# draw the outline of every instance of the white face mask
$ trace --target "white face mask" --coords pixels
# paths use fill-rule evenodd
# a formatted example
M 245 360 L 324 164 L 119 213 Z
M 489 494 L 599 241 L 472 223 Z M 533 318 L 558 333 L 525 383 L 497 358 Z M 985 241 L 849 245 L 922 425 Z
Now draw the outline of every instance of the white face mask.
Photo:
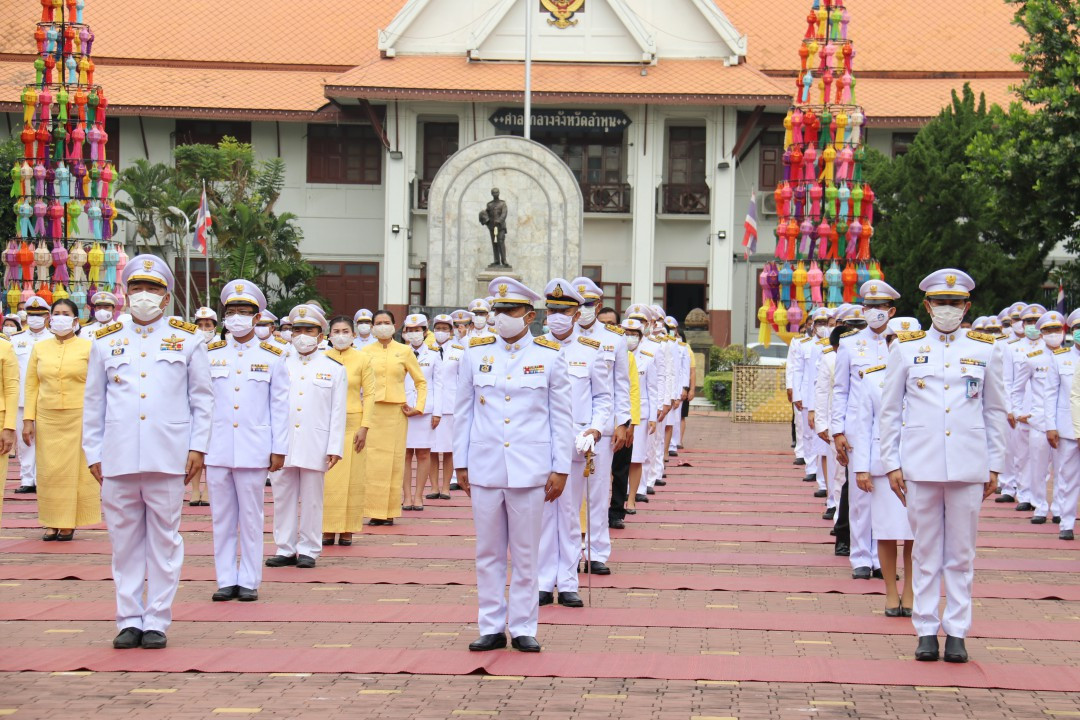
M 209 330 L 203 330 L 199 331 L 204 338 L 208 341 L 211 341 L 214 337 L 217 331 L 207 329 Z
M 1036 340 L 1040 336 L 1040 332 L 1035 325 L 1024 325 L 1024 333 L 1027 338 L 1031 340 Z
M 548 315 L 547 320 L 548 326 L 551 332 L 557 336 L 566 336 L 573 330 L 573 321 L 572 316 L 568 315 L 555 313 Z
M 357 334 L 361 337 L 366 337 L 370 335 L 372 331 L 372 327 L 370 323 L 357 323 L 356 330 Z
M 269 338 L 271 334 L 271 326 L 267 325 L 258 325 L 254 327 L 255 336 L 261 340 L 265 340 Z
M 492 327 L 494 327 L 495 324 L 495 320 L 493 315 L 489 314 L 487 318 L 487 326 Z
M 869 327 L 876 330 L 886 325 L 889 319 L 889 314 L 887 310 L 876 308 L 871 308 L 866 311 L 865 316 Z
M 506 313 L 502 313 L 495 316 L 494 321 L 496 331 L 499 336 L 505 339 L 513 338 L 521 334 L 524 330 L 526 325 L 524 317 L 514 317 Z
M 434 336 L 436 340 L 440 345 L 444 344 L 449 341 L 451 337 L 451 333 L 446 331 L 435 331 Z
M 954 332 L 960 325 L 963 319 L 965 312 L 963 308 L 951 306 L 931 306 L 930 311 L 934 327 L 940 331 L 946 333 Z
M 27 324 L 30 329 L 35 332 L 39 332 L 45 327 L 45 316 L 28 316 L 27 320 Z
M 1058 332 L 1048 333 L 1042 335 L 1043 339 L 1047 346 L 1053 349 L 1059 348 L 1062 344 L 1064 340 L 1064 334 L 1063 330 Z
M 140 291 L 133 294 L 129 297 L 129 309 L 134 318 L 143 322 L 148 322 L 153 320 L 162 314 L 162 296 L 157 295 L 148 291 Z
M 373 326 L 373 333 L 377 339 L 384 340 L 392 338 L 395 331 L 393 324 L 384 324 L 382 325 L 377 325 Z
M 582 306 L 580 310 L 580 315 L 578 324 L 584 327 L 589 327 L 596 321 L 596 310 L 595 306 Z
M 54 335 L 65 336 L 71 333 L 76 321 L 73 316 L 55 315 L 50 318 L 50 329 Z
M 1014 320 L 1010 327 L 1015 335 L 1018 337 L 1023 337 L 1025 333 L 1023 323 L 1019 320 Z
M 291 330 L 284 330 L 279 333 L 282 339 L 287 342 L 291 342 L 292 334 Z
M 632 335 L 627 335 L 626 340 L 627 346 L 630 351 L 633 351 L 637 349 L 640 343 L 640 337 Z
M 232 335 L 239 337 L 247 335 L 252 329 L 254 322 L 254 316 L 235 314 L 225 318 L 225 326 Z
M 417 348 L 423 344 L 424 334 L 422 331 L 404 332 L 402 338 L 414 348 Z
M 487 323 L 487 315 L 482 315 L 478 314 L 473 317 L 473 325 L 477 328 L 483 328 Z
M 107 310 L 96 310 L 94 314 L 95 320 L 100 323 L 104 324 L 112 322 L 113 318 L 113 311 Z
M 317 337 L 303 334 L 298 334 L 291 338 L 292 344 L 301 355 L 306 355 L 311 353 L 318 347 L 319 341 Z
M 337 351 L 342 351 L 352 346 L 353 338 L 348 334 L 339 333 L 330 336 L 330 343 Z
M 827 326 L 819 326 L 814 328 L 814 333 L 818 339 L 823 339 L 829 336 L 830 332 L 830 328 L 826 325 Z
M 5 326 L 2 331 L 6 334 L 11 335 L 19 331 L 13 326 Z

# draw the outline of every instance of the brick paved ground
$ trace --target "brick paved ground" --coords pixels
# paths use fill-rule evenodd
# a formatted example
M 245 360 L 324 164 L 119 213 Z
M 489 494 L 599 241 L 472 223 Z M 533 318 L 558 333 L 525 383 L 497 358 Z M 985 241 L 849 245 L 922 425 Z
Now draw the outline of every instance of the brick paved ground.
M 0 667 L 59 671 L 0 673 L 0 715 L 18 718 L 153 717 L 157 718 L 306 717 L 455 718 L 459 717 L 638 718 L 1059 718 L 1080 717 L 1080 548 L 1056 540 L 1056 526 L 1031 526 L 1021 514 L 992 504 L 983 507 L 974 631 L 967 644 L 975 662 L 965 667 L 918 665 L 909 659 L 914 646 L 910 621 L 884 619 L 880 582 L 852 582 L 845 562 L 834 560 L 819 502 L 791 464 L 787 426 L 739 426 L 712 415 L 692 417 L 688 451 L 671 461 L 669 483 L 616 536 L 611 578 L 597 578 L 590 610 L 544 609 L 539 632 L 546 654 L 533 658 L 495 652 L 498 668 L 513 660 L 513 675 L 485 675 L 463 647 L 475 636 L 469 510 L 464 495 L 410 514 L 395 527 L 366 532 L 351 549 L 330 549 L 316 571 L 268 570 L 258 606 L 214 605 L 208 509 L 185 507 L 184 527 L 188 553 L 176 607 L 177 619 L 166 652 L 112 651 L 112 594 L 105 532 L 87 529 L 68 545 L 40 543 L 33 496 L 5 494 L 0 542 Z M 335 672 L 363 655 L 365 665 L 393 669 L 401 650 L 419 652 L 423 674 L 359 674 Z M 159 672 L 162 667 L 190 663 L 235 661 L 234 672 Z M 96 671 L 118 656 L 139 672 Z M 582 673 L 573 658 L 604 657 Z M 576 677 L 613 674 L 605 664 L 630 677 Z M 270 663 L 276 672 L 251 670 Z

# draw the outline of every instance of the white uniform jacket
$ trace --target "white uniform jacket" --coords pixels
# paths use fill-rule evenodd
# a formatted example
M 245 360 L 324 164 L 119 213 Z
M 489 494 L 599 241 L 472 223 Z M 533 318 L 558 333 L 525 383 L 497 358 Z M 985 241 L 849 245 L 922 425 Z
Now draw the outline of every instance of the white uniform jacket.
M 1009 343 L 1005 346 L 1013 352 L 1012 360 L 1013 368 L 1011 383 L 1006 387 L 1009 398 L 1009 406 L 1016 418 L 1024 417 L 1032 414 L 1035 400 L 1030 382 L 1032 378 L 1030 368 L 1026 368 L 1028 355 L 1046 346 L 1041 339 L 1030 340 L 1025 337 Z
M 578 326 L 577 330 L 581 336 L 598 341 L 600 345 L 600 351 L 609 368 L 612 388 L 613 408 L 612 423 L 602 431 L 606 435 L 611 435 L 614 425 L 626 425 L 630 420 L 630 384 L 628 350 L 622 328 L 612 325 L 605 325 L 595 322 L 588 329 Z
M 837 356 L 833 348 L 824 339 L 823 343 L 816 346 L 813 354 L 817 359 L 815 371 L 812 376 L 814 380 L 814 389 L 810 396 L 813 400 L 809 409 L 815 411 L 815 425 L 813 429 L 816 435 L 829 429 L 829 422 L 834 400 L 833 392 L 834 388 L 835 365 Z
M 284 466 L 320 471 L 326 471 L 326 459 L 328 455 L 342 456 L 346 421 L 347 393 L 347 380 L 344 367 L 339 362 L 317 350 L 306 356 L 294 353 L 284 361 L 289 377 L 289 428 L 288 451 Z
M 828 346 L 827 341 L 813 340 L 805 345 L 802 351 L 802 367 L 799 373 L 799 382 L 793 386 L 793 402 L 801 401 L 805 410 L 815 410 L 816 397 L 816 381 L 821 360 L 823 349 Z M 828 416 L 825 416 L 825 427 L 828 428 Z
M 441 345 L 442 355 L 442 360 L 436 367 L 436 384 L 438 396 L 440 402 L 437 414 L 443 417 L 454 414 L 457 392 L 457 383 L 459 364 L 465 353 L 465 348 L 458 338 L 453 338 Z M 433 387 L 433 383 L 429 382 L 428 388 Z M 411 378 L 407 375 L 407 382 L 411 382 Z
M 289 376 L 283 351 L 268 342 L 261 342 L 255 337 L 245 343 L 238 343 L 231 335 L 207 345 L 211 379 L 214 396 L 214 410 L 211 439 L 206 464 L 225 468 L 261 468 L 269 466 L 270 454 L 288 455 L 289 446 Z
M 1027 353 L 1014 359 L 1014 377 L 1011 396 L 1015 407 L 1021 407 L 1020 416 L 1030 416 L 1028 423 L 1031 429 L 1041 433 L 1046 431 L 1046 408 L 1044 402 L 1046 384 L 1053 365 L 1052 350 L 1040 340 L 1035 342 Z
M 664 405 L 660 396 L 659 383 L 653 354 L 639 345 L 638 349 L 634 351 L 635 362 L 639 377 L 640 413 L 641 423 L 656 422 L 659 413 Z
M 480 487 L 501 488 L 528 488 L 545 486 L 550 472 L 569 474 L 574 440 L 567 359 L 559 345 L 527 333 L 511 345 L 494 334 L 472 338 L 459 367 L 453 455 L 456 464 L 469 470 L 469 482 Z
M 849 439 L 853 446 L 851 471 L 869 473 L 874 476 L 884 476 L 888 472 L 881 462 L 880 451 L 880 417 L 887 364 L 880 364 L 863 370 L 859 411 L 860 423 L 849 430 Z
M 378 341 L 372 332 L 366 337 L 357 336 L 353 341 L 353 345 L 356 349 L 360 350 L 373 343 Z
M 593 339 L 581 337 L 577 332 L 573 332 L 562 342 L 549 333 L 543 337 L 549 341 L 561 345 L 567 361 L 571 393 L 571 411 L 573 422 L 578 429 L 595 430 L 602 434 L 611 423 L 612 401 L 610 390 L 610 377 L 607 364 L 600 353 L 600 343 Z
M 1080 350 L 1074 344 L 1073 348 L 1059 348 L 1053 351 L 1050 358 L 1050 370 L 1046 379 L 1043 406 L 1045 410 L 1045 431 L 1057 431 L 1062 441 L 1075 441 L 1077 437 L 1073 424 L 1071 405 L 1071 398 L 1075 371 L 1080 362 Z
M 88 362 L 83 421 L 83 446 L 88 464 L 101 463 L 103 477 L 148 473 L 184 474 L 189 450 L 207 453 L 211 428 L 213 398 L 205 343 L 201 342 L 194 325 L 175 319 L 166 321 L 163 317 L 145 326 L 117 322 L 98 332 Z
M 805 342 L 810 340 L 809 336 L 794 337 L 789 344 L 785 369 L 785 389 L 791 390 L 794 399 L 795 389 L 801 382 L 801 377 L 805 355 L 804 348 Z
M 1004 468 L 1007 420 L 1005 391 L 1002 373 L 1002 346 L 994 344 L 993 337 L 982 333 L 958 331 L 948 334 L 933 330 L 899 334 L 888 359 L 880 419 L 881 461 L 888 472 L 902 467 L 906 479 L 915 481 L 987 483 L 991 472 L 1000 472 Z
M 416 354 L 417 360 L 427 384 L 427 394 L 422 415 L 439 415 L 442 407 L 442 374 L 437 369 L 442 360 L 438 351 L 431 348 L 424 342 L 419 348 L 413 348 L 406 344 L 407 348 Z M 411 375 L 406 373 L 404 382 L 405 387 L 406 405 L 415 408 L 417 403 L 417 390 Z
M 845 433 L 846 427 L 858 422 L 859 400 L 858 393 L 861 382 L 859 373 L 867 368 L 885 363 L 888 356 L 888 347 L 884 333 L 879 334 L 868 328 L 856 331 L 850 331 L 842 335 L 837 350 L 834 384 L 830 422 L 830 434 L 835 435 Z

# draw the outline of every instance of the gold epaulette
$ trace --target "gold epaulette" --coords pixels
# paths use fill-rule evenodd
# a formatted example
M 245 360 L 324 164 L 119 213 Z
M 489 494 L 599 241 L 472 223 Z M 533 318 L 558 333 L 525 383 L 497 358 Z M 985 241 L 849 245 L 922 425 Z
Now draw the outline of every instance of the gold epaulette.
M 80 318 L 79 321 L 79 325 L 84 328 L 92 322 L 94 322 L 89 319 L 84 319 Z
M 6 333 L 0 332 L 0 339 L 6 340 L 10 342 L 10 338 Z
M 882 364 L 882 365 L 875 366 L 864 370 L 862 372 L 863 375 L 869 374 L 875 372 L 886 369 L 886 365 Z
M 1012 345 L 1013 344 L 1020 341 L 1023 338 L 1013 338 L 1006 343 Z
M 1057 355 L 1068 353 L 1071 349 L 1064 347 L 1062 347 L 1055 350 L 1054 349 L 1054 354 Z
M 654 355 L 645 350 L 641 350 L 640 353 L 648 357 L 654 357 Z
M 851 336 L 858 333 L 860 331 L 857 329 L 853 329 L 846 332 L 842 333 L 840 337 L 843 338 Z
M 277 336 L 271 336 L 272 340 L 282 345 L 286 345 L 286 346 L 290 344 L 289 342 Z
M 559 343 L 549 340 L 544 337 L 536 337 L 533 343 L 556 351 L 561 351 L 562 347 Z
M 900 342 L 908 342 L 922 339 L 926 337 L 926 331 L 915 331 L 913 332 L 902 332 L 897 334 L 897 340 Z
M 170 327 L 177 329 L 183 330 L 191 334 L 195 334 L 199 328 L 195 324 L 186 322 L 176 318 L 170 318 L 169 323 Z
M 465 349 L 463 346 L 456 344 L 452 344 L 452 348 L 460 350 L 464 350 Z
M 968 338 L 981 342 L 989 344 L 994 344 L 995 341 L 994 336 L 985 333 L 974 331 L 970 331 L 966 334 Z
M 98 339 L 114 333 L 122 329 L 123 325 L 118 321 L 96 331 L 95 338 Z
M 823 349 L 822 353 L 824 354 L 828 354 L 829 353 L 834 352 L 834 348 L 831 345 Z
M 490 335 L 485 337 L 474 337 L 470 339 L 469 347 L 474 347 L 486 345 L 495 343 L 496 339 L 494 335 Z
M 625 331 L 622 327 L 615 325 L 610 324 L 606 324 L 605 327 L 606 329 L 619 335 L 624 335 Z
M 800 342 L 803 343 L 809 342 L 815 339 L 815 338 L 811 336 L 807 336 L 800 339 Z
M 678 344 L 682 347 L 687 347 L 688 345 L 689 344 L 683 341 L 679 341 Z
M 1029 358 L 1033 358 L 1043 354 L 1043 350 L 1038 350 L 1027 354 L 1028 359 Z
M 229 344 L 224 340 L 218 340 L 207 344 L 207 350 L 210 351 L 225 347 Z
M 276 355 L 281 356 L 284 351 L 271 345 L 266 341 L 261 342 L 259 347 Z
M 578 342 L 594 349 L 600 349 L 601 345 L 598 341 L 583 336 L 579 336 Z

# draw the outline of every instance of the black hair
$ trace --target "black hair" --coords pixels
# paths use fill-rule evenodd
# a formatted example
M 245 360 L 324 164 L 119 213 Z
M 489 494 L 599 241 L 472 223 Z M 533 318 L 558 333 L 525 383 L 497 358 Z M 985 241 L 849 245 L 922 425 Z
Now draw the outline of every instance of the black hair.
M 374 322 L 380 315 L 385 315 L 389 317 L 394 325 L 396 325 L 396 319 L 394 315 L 390 310 L 386 309 L 379 309 L 373 313 L 372 320 L 372 325 Z
M 331 319 L 328 324 L 328 331 L 333 329 L 334 325 L 341 323 L 345 323 L 348 327 L 350 331 L 354 330 L 352 319 L 342 315 L 338 315 Z
M 613 313 L 616 318 L 615 325 L 619 325 L 621 322 L 621 316 L 619 312 L 613 307 L 609 306 L 603 306 L 597 311 L 596 315 L 598 316 L 604 313 Z
M 79 335 L 81 328 L 79 321 L 79 310 L 76 304 L 68 298 L 62 298 L 54 301 L 51 307 L 51 312 L 55 311 L 59 306 L 68 307 L 72 312 L 75 318 L 74 331 L 74 335 Z
M 22 326 L 21 322 L 18 317 L 18 316 L 13 313 L 13 317 L 4 317 L 3 322 L 11 321 L 15 323 L 18 331 L 22 331 Z M 0 322 L 0 325 L 2 325 L 2 322 Z
M 844 324 L 838 324 L 831 332 L 829 338 L 829 343 L 835 351 L 838 348 L 840 337 L 852 328 Z

